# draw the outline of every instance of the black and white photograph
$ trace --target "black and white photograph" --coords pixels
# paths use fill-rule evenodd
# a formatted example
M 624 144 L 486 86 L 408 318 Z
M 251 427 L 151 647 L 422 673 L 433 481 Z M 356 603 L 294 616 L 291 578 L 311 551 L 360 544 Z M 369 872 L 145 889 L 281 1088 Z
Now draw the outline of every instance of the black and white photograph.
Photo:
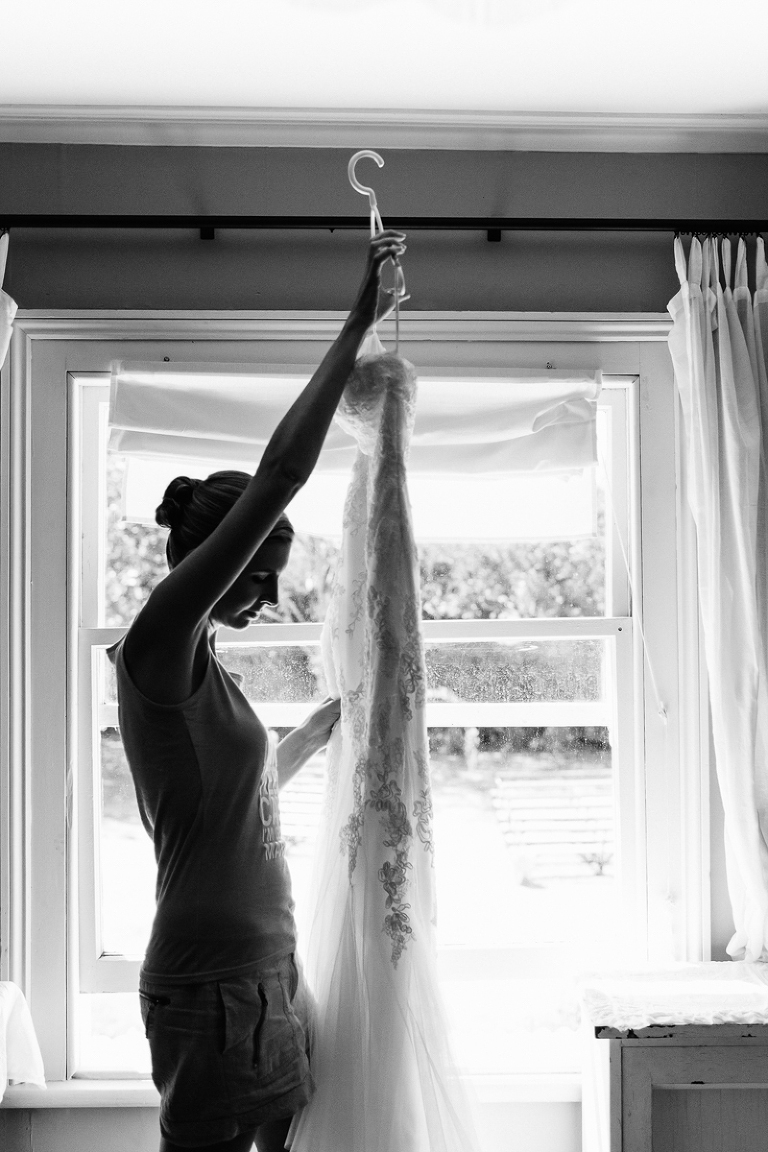
M 768 4 L 760 0 L 221 0 L 30 0 L 2 7 L 0 42 L 0 1152 L 768 1152 L 768 80 Z

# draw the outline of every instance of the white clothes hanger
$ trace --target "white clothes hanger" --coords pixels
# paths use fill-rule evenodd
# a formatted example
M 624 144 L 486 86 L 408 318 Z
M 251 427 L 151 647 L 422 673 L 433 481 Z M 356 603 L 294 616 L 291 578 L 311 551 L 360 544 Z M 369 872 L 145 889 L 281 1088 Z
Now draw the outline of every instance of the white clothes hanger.
M 348 175 L 350 183 L 355 190 L 361 194 L 368 196 L 371 222 L 371 237 L 375 236 L 377 232 L 384 230 L 377 204 L 376 194 L 373 188 L 363 185 L 356 177 L 355 169 L 358 162 L 364 158 L 369 158 L 374 160 L 379 168 L 383 167 L 385 160 L 377 153 L 370 150 L 360 150 L 352 156 L 348 164 Z
M 373 188 L 362 184 L 357 178 L 355 170 L 357 163 L 364 158 L 373 159 L 379 168 L 383 167 L 385 160 L 375 151 L 365 149 L 357 152 L 350 158 L 348 165 L 348 177 L 351 185 L 357 192 L 368 197 L 370 217 L 370 234 L 372 238 L 384 229 L 377 202 L 376 194 Z M 395 271 L 395 281 L 393 289 L 382 289 L 394 297 L 395 309 L 395 352 L 399 351 L 399 307 L 400 301 L 407 297 L 404 276 L 399 260 L 393 256 L 392 261 Z

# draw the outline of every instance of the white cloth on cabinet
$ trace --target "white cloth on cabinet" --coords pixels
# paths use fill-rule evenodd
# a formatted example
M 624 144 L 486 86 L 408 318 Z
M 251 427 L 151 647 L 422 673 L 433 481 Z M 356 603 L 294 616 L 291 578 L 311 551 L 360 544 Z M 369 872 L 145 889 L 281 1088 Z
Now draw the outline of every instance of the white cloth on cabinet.
M 327 797 L 314 868 L 313 919 L 307 950 L 307 972 L 319 1006 L 311 1061 L 318 1091 L 294 1125 L 292 1152 L 471 1152 L 476 1146 L 461 1084 L 452 1065 L 445 1014 L 437 984 L 432 819 L 426 720 L 426 681 L 421 633 L 418 569 L 405 477 L 407 448 L 414 417 L 416 376 L 412 365 L 394 355 L 362 355 L 349 381 L 336 418 L 359 444 L 345 508 L 341 559 L 321 642 L 330 691 L 342 697 L 341 720 L 329 743 Z
M 13 982 L 3 980 L 0 984 L 0 1101 L 4 1094 L 9 1082 L 31 1083 L 45 1088 L 45 1076 L 42 1058 L 27 1002 L 20 988 Z

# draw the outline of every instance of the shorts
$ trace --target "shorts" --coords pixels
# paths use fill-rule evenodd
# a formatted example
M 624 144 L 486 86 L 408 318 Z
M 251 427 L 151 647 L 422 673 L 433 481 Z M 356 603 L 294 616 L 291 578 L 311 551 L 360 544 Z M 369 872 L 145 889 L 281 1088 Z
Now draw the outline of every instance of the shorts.
M 266 1122 L 294 1116 L 309 1100 L 315 1088 L 309 1065 L 312 999 L 292 954 L 287 955 L 261 971 L 251 971 L 248 975 L 196 984 L 173 985 L 140 977 L 141 1013 L 151 1052 L 153 1081 L 161 1096 L 160 1131 L 167 1140 L 188 1148 L 229 1140 Z

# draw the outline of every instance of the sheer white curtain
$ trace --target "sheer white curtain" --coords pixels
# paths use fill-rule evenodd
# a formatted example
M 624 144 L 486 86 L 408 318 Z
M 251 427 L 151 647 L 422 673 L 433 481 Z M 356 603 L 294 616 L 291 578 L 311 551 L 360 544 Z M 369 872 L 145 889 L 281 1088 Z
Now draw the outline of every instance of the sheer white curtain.
M 757 242 L 754 294 L 748 289 L 747 246 L 740 238 L 734 262 L 730 240 L 693 238 L 687 260 L 681 240 L 675 240 L 675 261 L 681 288 L 668 307 L 674 323 L 669 340 L 683 414 L 687 488 L 697 530 L 699 589 L 718 778 L 724 807 L 727 875 L 736 931 L 727 948 L 734 959 L 768 960 L 768 691 L 766 665 L 768 586 L 768 498 L 765 439 L 768 434 L 768 270 L 762 237 Z
M 17 310 L 17 306 L 14 300 L 2 290 L 8 250 L 9 237 L 7 232 L 0 237 L 0 368 L 3 366 L 10 342 L 12 331 L 12 323 Z

